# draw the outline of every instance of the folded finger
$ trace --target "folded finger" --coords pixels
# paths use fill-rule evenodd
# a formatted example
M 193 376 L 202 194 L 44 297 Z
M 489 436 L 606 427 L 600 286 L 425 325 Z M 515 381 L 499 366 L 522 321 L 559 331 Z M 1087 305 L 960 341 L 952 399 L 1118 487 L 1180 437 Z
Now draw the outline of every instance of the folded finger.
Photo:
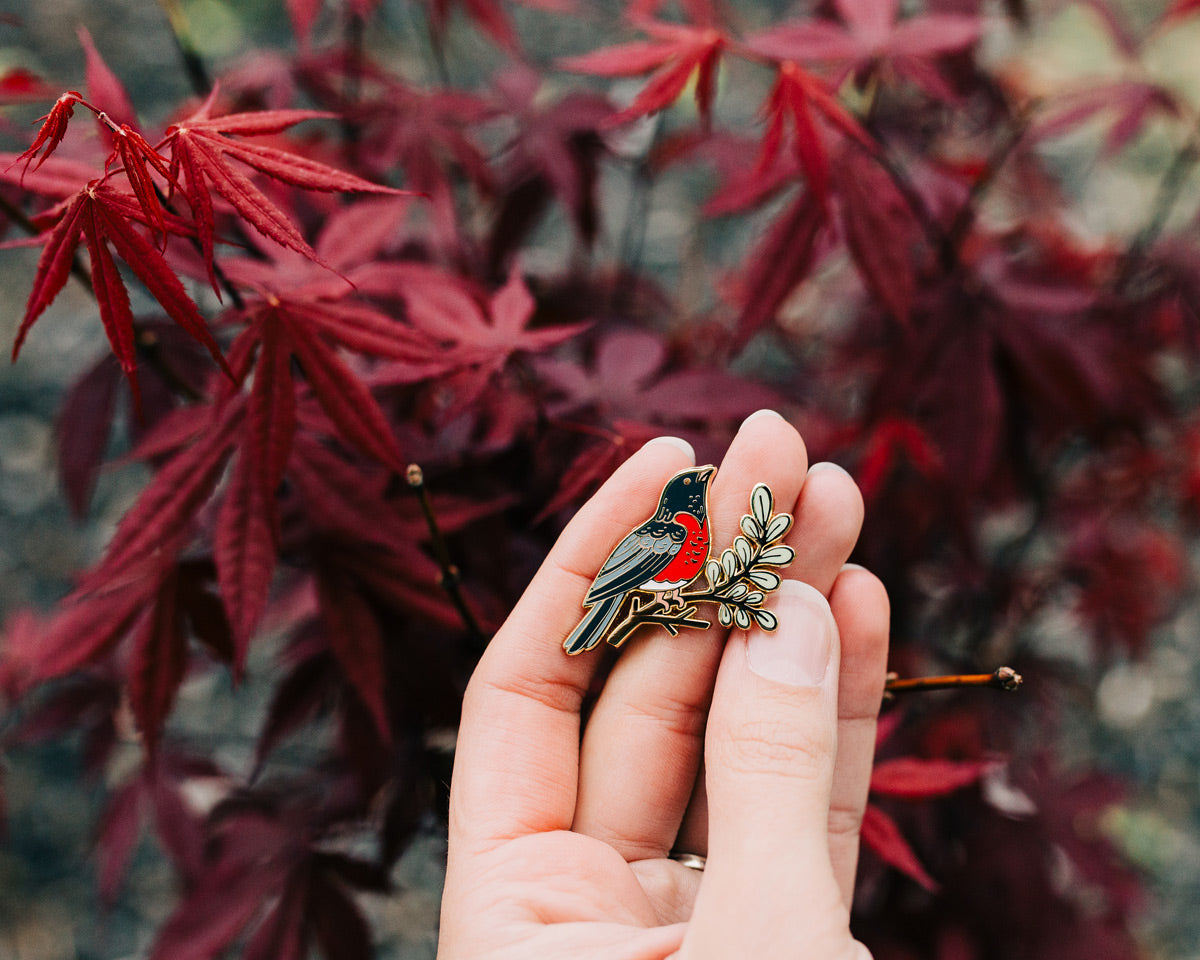
M 827 596 L 857 540 L 863 521 L 863 501 L 856 484 L 846 471 L 831 463 L 817 463 L 810 469 L 792 511 L 796 520 L 786 540 L 796 552 L 795 559 L 787 570 L 787 577 L 808 583 Z M 690 802 L 679 832 L 677 843 L 679 849 L 704 854 L 708 845 L 708 819 L 704 783 L 701 779 Z
M 710 696 L 727 631 L 717 628 L 707 631 L 685 630 L 673 638 L 664 630 L 646 631 L 625 646 L 586 725 L 581 752 L 579 792 L 573 830 L 607 841 L 630 861 L 665 856 L 673 845 L 697 775 Z M 798 433 L 776 413 L 766 411 L 746 419 L 715 476 L 709 500 L 714 554 L 733 540 L 742 516 L 749 508 L 749 494 L 755 483 L 768 483 L 785 510 L 795 501 L 807 469 L 806 450 Z M 700 616 L 711 616 L 711 609 L 701 608 Z
M 838 629 L 825 597 L 812 586 L 787 579 L 773 601 L 780 627 L 771 635 L 757 627 L 732 633 L 721 663 L 706 735 L 705 755 L 710 823 L 708 860 L 682 953 L 698 957 L 763 957 L 793 954 L 803 943 L 805 956 L 849 956 L 848 912 L 843 905 L 829 859 L 826 831 L 837 744 Z
M 489 845 L 529 833 L 569 828 L 574 816 L 579 769 L 580 708 L 598 659 L 566 656 L 561 644 L 582 616 L 581 601 L 598 569 L 618 541 L 651 510 L 666 479 L 693 462 L 690 446 L 672 437 L 650 442 L 623 464 L 568 525 L 501 630 L 493 637 L 465 692 L 451 791 L 450 830 L 460 850 Z
M 829 852 L 835 875 L 847 908 L 851 905 L 859 848 L 859 835 L 867 801 L 875 748 L 876 720 L 880 708 L 886 671 L 889 622 L 889 606 L 886 592 L 876 576 L 860 567 L 847 566 L 837 577 L 829 600 L 842 637 L 838 703 L 837 750 L 829 814 Z

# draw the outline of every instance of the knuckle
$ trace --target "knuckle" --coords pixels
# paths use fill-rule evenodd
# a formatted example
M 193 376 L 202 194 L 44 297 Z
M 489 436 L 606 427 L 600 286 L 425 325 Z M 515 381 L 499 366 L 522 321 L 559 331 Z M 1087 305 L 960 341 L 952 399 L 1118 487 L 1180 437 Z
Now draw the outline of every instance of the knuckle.
M 805 781 L 815 781 L 826 775 L 830 769 L 833 750 L 832 737 L 816 730 L 805 730 L 786 722 L 775 720 L 756 720 L 741 723 L 713 741 L 710 761 L 737 774 L 786 776 Z
M 661 691 L 654 696 L 632 699 L 625 706 L 626 717 L 634 723 L 645 722 L 671 735 L 686 738 L 698 738 L 703 732 L 707 716 L 707 705 L 698 703 Z
M 835 806 L 831 807 L 828 820 L 828 832 L 831 840 L 837 840 L 844 839 L 853 840 L 859 837 L 864 816 L 864 807 L 857 807 Z

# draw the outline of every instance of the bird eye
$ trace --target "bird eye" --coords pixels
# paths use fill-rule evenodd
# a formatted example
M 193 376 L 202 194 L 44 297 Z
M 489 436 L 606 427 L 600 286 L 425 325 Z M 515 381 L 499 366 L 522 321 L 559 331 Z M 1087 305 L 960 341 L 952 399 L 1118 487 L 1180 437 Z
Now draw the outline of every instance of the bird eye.
M 682 480 L 684 485 L 689 485 L 691 481 L 691 477 L 686 477 Z

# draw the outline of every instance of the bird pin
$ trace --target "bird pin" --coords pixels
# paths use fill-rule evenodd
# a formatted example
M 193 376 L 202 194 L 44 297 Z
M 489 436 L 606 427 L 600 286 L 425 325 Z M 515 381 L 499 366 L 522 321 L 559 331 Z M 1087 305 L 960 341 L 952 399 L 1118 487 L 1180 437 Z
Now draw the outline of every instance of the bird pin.
M 563 644 L 567 654 L 576 654 L 593 648 L 601 641 L 630 594 L 641 591 L 663 594 L 666 603 L 679 602 L 679 591 L 690 584 L 702 571 L 709 556 L 711 540 L 707 506 L 708 487 L 715 470 L 711 465 L 683 470 L 671 477 L 663 489 L 656 512 L 621 541 L 602 566 L 583 601 L 587 613 Z
M 676 636 L 681 628 L 705 629 L 713 624 L 695 614 L 700 603 L 717 605 L 717 622 L 724 627 L 777 629 L 776 614 L 762 607 L 768 595 L 782 583 L 781 569 L 794 560 L 794 549 L 781 542 L 793 525 L 791 514 L 774 512 L 774 497 L 767 484 L 757 483 L 750 494 L 750 512 L 741 518 L 739 535 L 719 556 L 711 557 L 711 537 L 707 503 L 709 484 L 716 469 L 707 465 L 678 472 L 667 481 L 654 514 L 625 537 L 605 561 L 583 600 L 585 615 L 562 645 L 571 656 L 593 648 L 605 639 L 618 648 L 642 625 L 657 624 Z M 708 586 L 686 590 L 697 579 L 703 570 Z M 622 620 L 616 620 L 630 597 L 630 610 Z

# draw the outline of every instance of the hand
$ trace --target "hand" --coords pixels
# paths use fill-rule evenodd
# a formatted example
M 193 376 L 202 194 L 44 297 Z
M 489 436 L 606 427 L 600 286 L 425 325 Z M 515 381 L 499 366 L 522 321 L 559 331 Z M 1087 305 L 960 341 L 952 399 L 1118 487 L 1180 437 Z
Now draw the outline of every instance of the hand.
M 442 912 L 439 960 L 594 958 L 600 960 L 805 957 L 809 960 L 864 960 L 868 951 L 849 934 L 848 917 L 886 665 L 888 605 L 881 583 L 864 569 L 844 566 L 862 525 L 862 499 L 850 476 L 830 464 L 808 468 L 806 450 L 797 432 L 773 412 L 748 417 L 723 459 L 709 494 L 715 551 L 731 543 L 755 482 L 766 482 L 775 493 L 776 510 L 793 512 L 797 521 L 787 539 L 797 554 L 772 605 L 781 622 L 776 634 L 685 630 L 676 637 L 646 628 L 626 644 L 585 724 L 580 713 L 600 652 L 567 657 L 561 643 L 581 618 L 581 598 L 614 545 L 651 510 L 668 476 L 693 464 L 686 443 L 665 438 L 649 443 L 626 462 L 574 518 L 481 660 L 466 692 L 451 791 L 448 865 Z M 708 855 L 703 873 L 667 858 L 672 849 Z

